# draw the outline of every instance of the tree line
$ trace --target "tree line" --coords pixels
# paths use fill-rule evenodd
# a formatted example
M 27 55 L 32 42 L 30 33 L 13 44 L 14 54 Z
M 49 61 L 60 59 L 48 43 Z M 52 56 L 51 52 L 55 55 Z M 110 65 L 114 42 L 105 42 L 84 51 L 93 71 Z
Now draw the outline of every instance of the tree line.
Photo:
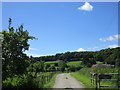
M 113 65 L 116 65 L 120 63 L 119 59 L 118 61 L 120 53 L 120 51 L 119 53 L 120 47 L 116 47 L 118 48 L 113 48 L 103 49 L 99 51 L 92 51 L 76 52 L 72 52 L 58 53 L 55 55 L 49 56 L 35 57 L 31 57 L 34 58 L 34 61 L 40 61 L 42 60 L 46 62 L 48 61 L 52 61 L 61 60 L 66 62 L 73 61 L 83 61 L 81 62 L 89 67 L 94 64 L 96 64 L 97 61 Z

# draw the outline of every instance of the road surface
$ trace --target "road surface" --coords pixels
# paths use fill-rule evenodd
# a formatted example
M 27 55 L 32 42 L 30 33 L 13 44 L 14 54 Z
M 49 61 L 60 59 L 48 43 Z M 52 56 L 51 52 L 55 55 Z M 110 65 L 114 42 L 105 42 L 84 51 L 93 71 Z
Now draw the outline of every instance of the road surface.
M 67 89 L 71 90 L 69 89 L 82 88 L 84 89 L 85 87 L 82 83 L 77 80 L 69 74 L 63 73 L 65 74 L 61 74 L 57 75 L 55 85 L 54 84 L 53 89 L 56 88 L 64 88 L 65 90 Z

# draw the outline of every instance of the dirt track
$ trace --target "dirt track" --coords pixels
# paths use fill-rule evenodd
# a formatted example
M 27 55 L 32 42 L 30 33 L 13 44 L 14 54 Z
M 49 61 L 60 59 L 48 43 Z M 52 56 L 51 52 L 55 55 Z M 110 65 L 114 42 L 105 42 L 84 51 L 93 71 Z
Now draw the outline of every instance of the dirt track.
M 68 89 L 81 88 L 85 88 L 85 86 L 73 77 L 69 74 L 60 74 L 58 75 L 57 75 L 55 84 L 53 88 L 61 88 Z

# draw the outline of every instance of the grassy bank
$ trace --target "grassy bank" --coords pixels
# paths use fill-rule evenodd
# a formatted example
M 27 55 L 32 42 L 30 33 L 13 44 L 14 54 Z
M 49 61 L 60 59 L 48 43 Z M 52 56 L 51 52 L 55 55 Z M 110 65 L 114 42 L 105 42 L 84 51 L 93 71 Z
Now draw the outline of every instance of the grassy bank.
M 71 75 L 81 82 L 87 87 L 85 88 L 96 88 L 92 86 L 90 84 L 90 72 L 99 73 L 117 73 L 118 70 L 116 68 L 106 67 L 98 67 L 100 68 L 96 67 L 98 68 L 84 68 L 77 72 L 75 72 L 71 73 Z M 116 82 L 110 81 L 101 81 L 101 84 L 102 86 L 116 86 Z M 111 89 L 109 88 L 114 89 L 118 89 L 117 88 L 111 87 L 110 88 L 107 87 L 107 89 Z M 117 77 L 112 77 L 114 79 Z
M 84 84 L 86 88 L 93 88 L 90 84 L 90 78 L 89 77 L 82 74 L 78 72 L 74 72 L 72 73 L 71 74 L 71 75 Z

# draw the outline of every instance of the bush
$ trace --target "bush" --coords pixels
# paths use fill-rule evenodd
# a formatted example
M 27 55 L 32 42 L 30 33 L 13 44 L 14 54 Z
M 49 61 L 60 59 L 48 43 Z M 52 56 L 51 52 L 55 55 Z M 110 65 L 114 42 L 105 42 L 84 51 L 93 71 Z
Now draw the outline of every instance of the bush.
M 54 64 L 49 67 L 49 71 L 56 71 L 55 65 Z
M 3 88 L 42 88 L 42 86 L 40 82 L 41 80 L 38 78 L 32 78 L 32 76 L 30 75 L 26 75 L 28 76 L 22 75 L 24 76 L 16 76 L 12 78 L 10 78 L 10 77 L 3 81 Z
M 18 88 L 25 84 L 27 81 L 25 77 L 16 76 L 12 78 L 9 77 L 5 80 L 3 82 L 3 88 Z
M 69 71 L 75 72 L 76 71 L 76 67 L 74 66 L 69 66 Z

